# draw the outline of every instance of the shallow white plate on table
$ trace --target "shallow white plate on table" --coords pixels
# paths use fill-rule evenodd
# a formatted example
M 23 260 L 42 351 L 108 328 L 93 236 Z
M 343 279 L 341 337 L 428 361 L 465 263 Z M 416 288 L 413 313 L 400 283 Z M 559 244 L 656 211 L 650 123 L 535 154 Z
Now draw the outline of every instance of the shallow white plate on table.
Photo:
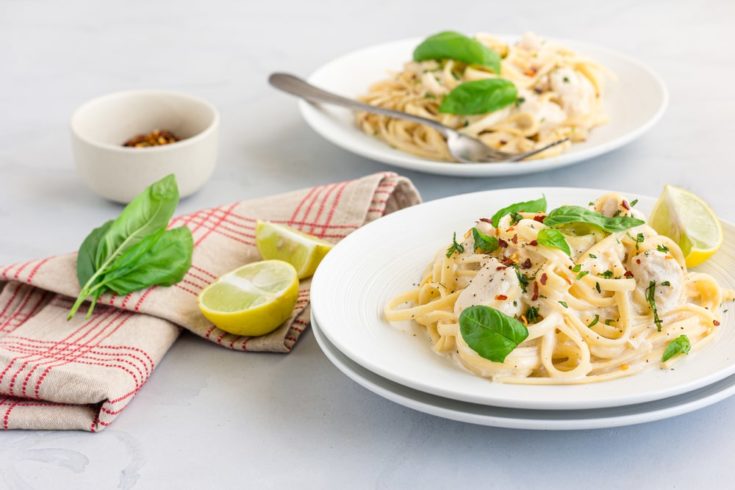
M 391 401 L 418 411 L 453 420 L 487 426 L 521 429 L 542 430 L 573 430 L 607 428 L 623 426 L 655 421 L 687 413 L 713 404 L 735 394 L 735 376 L 731 376 L 702 388 L 681 395 L 647 403 L 610 408 L 583 410 L 529 410 L 488 406 L 458 401 L 432 395 L 406 387 L 379 376 L 355 363 L 339 351 L 326 337 L 312 315 L 312 327 L 316 340 L 327 357 L 341 372 L 365 388 Z
M 637 60 L 611 50 L 573 41 L 559 41 L 577 52 L 606 66 L 616 75 L 617 80 L 609 80 L 605 103 L 610 119 L 609 123 L 593 130 L 588 142 L 573 145 L 571 149 L 556 157 L 517 163 L 467 164 L 440 162 L 411 155 L 393 148 L 375 137 L 365 134 L 355 126 L 353 113 L 347 109 L 326 105 L 313 105 L 301 100 L 300 109 L 308 124 L 326 139 L 349 151 L 377 161 L 404 168 L 429 173 L 457 176 L 504 176 L 531 173 L 565 166 L 609 152 L 637 138 L 654 125 L 663 113 L 668 103 L 667 91 L 661 79 L 649 68 Z M 324 89 L 352 98 L 365 94 L 372 84 L 388 77 L 390 72 L 400 71 L 405 62 L 412 60 L 412 51 L 423 39 L 417 38 L 383 44 L 350 53 L 324 65 L 309 77 L 310 82 Z M 518 36 L 500 36 L 510 42 Z
M 529 200 L 545 195 L 551 209 L 563 204 L 585 204 L 608 191 L 570 188 L 526 188 L 473 193 L 433 201 L 396 212 L 355 231 L 337 245 L 322 262 L 313 280 L 311 291 L 312 311 L 327 338 L 344 354 L 358 364 L 381 376 L 411 388 L 451 399 L 496 406 L 530 409 L 585 409 L 621 406 L 657 400 L 691 391 L 715 382 L 735 373 L 735 308 L 730 308 L 724 316 L 717 339 L 674 365 L 672 370 L 653 369 L 625 378 L 592 384 L 559 386 L 534 386 L 494 383 L 465 371 L 448 359 L 432 352 L 428 337 L 421 331 L 408 325 L 391 325 L 383 319 L 382 312 L 389 299 L 399 293 L 412 288 L 440 248 L 446 248 L 453 232 L 463 233 L 478 218 L 491 215 L 498 209 L 514 202 Z M 699 270 L 710 273 L 725 287 L 735 288 L 735 226 L 723 222 L 725 242 L 721 250 Z M 647 214 L 655 202 L 652 198 L 628 195 L 639 200 L 638 208 Z

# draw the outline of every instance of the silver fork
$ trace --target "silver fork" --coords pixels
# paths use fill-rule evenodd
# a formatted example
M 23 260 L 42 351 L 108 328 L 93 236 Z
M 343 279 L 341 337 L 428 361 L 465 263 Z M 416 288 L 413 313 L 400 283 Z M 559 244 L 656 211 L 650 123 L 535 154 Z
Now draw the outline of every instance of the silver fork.
M 411 121 L 428 126 L 436 130 L 445 137 L 450 154 L 459 162 L 466 163 L 485 163 L 518 162 L 569 140 L 569 138 L 560 139 L 536 149 L 521 153 L 508 153 L 491 148 L 477 138 L 463 134 L 434 120 L 402 112 L 374 106 L 334 94 L 319 88 L 294 75 L 283 73 L 272 73 L 269 78 L 269 83 L 275 88 L 314 103 L 327 103 L 337 105 L 355 110 L 368 112 Z

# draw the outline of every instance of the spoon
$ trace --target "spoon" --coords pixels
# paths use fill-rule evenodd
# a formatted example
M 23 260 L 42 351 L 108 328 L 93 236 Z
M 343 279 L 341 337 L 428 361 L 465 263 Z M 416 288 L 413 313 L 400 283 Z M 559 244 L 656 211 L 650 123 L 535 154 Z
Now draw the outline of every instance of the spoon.
M 488 163 L 515 162 L 523 160 L 569 140 L 569 138 L 560 139 L 536 149 L 521 153 L 510 153 L 497 150 L 490 147 L 477 138 L 459 132 L 436 121 L 426 118 L 367 104 L 332 93 L 319 88 L 296 76 L 285 73 L 272 73 L 269 78 L 269 83 L 275 88 L 314 103 L 322 102 L 341 106 L 355 110 L 368 112 L 411 121 L 428 126 L 436 130 L 445 137 L 450 154 L 459 162 L 468 163 Z

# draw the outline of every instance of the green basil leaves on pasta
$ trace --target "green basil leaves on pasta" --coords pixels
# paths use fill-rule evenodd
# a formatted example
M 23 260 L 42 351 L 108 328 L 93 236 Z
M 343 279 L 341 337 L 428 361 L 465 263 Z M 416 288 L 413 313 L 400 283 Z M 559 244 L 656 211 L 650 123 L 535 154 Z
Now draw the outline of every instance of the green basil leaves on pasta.
M 485 67 L 497 74 L 501 72 L 501 59 L 500 55 L 476 40 L 457 32 L 445 31 L 430 36 L 415 48 L 412 58 L 417 61 L 451 59 L 471 65 L 477 65 Z
M 517 98 L 517 90 L 513 82 L 500 78 L 476 80 L 462 83 L 445 96 L 440 105 L 439 112 L 461 115 L 476 115 L 490 113 L 513 104 Z
M 562 206 L 551 211 L 545 218 L 544 223 L 550 227 L 556 227 L 571 224 L 585 224 L 595 226 L 609 233 L 623 231 L 644 224 L 644 221 L 630 216 L 625 216 L 607 217 L 597 212 L 578 206 Z
M 542 213 L 546 211 L 547 203 L 545 196 L 541 196 L 543 197 L 536 200 L 514 203 L 497 211 L 491 218 L 492 225 L 497 228 L 501 219 L 505 216 L 512 213 L 529 212 L 538 213 Z
M 486 234 L 480 230 L 473 226 L 472 232 L 474 243 L 474 249 L 480 251 L 484 253 L 490 253 L 498 249 L 499 245 L 499 242 L 497 238 Z
M 691 349 L 691 343 L 689 339 L 686 335 L 680 335 L 669 343 L 666 347 L 662 356 L 662 361 L 665 362 L 677 355 L 684 354 L 688 354 Z
M 477 305 L 469 307 L 462 311 L 459 318 L 460 330 L 463 339 L 471 349 L 478 353 L 483 358 L 496 362 L 503 362 L 508 355 L 521 343 L 528 337 L 528 330 L 520 321 L 488 306 Z
M 550 228 L 545 228 L 540 230 L 537 236 L 537 240 L 538 244 L 551 248 L 556 248 L 571 256 L 571 250 L 564 236 L 560 231 Z

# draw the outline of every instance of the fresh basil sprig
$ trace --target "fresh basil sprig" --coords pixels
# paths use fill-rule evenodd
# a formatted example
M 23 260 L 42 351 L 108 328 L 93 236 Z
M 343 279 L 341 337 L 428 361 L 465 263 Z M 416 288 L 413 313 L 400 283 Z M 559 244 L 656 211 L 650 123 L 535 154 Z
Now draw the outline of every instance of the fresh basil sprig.
M 543 197 L 536 200 L 514 203 L 497 211 L 491 218 L 492 225 L 497 228 L 501 219 L 507 214 L 525 212 L 542 213 L 546 211 L 547 203 L 545 196 L 541 196 Z
M 662 361 L 665 362 L 677 355 L 682 354 L 688 354 L 691 349 L 691 343 L 689 339 L 686 335 L 680 335 L 669 343 L 665 349 L 662 357 Z
M 187 227 L 165 230 L 179 201 L 179 193 L 174 175 L 169 175 L 151 185 L 129 203 L 118 217 L 93 230 L 85 239 L 80 247 L 77 258 L 77 275 L 81 290 L 68 315 L 68 319 L 72 318 L 85 300 L 90 299 L 91 305 L 86 316 L 90 317 L 100 296 L 110 291 L 123 295 L 155 285 L 170 286 L 180 281 L 191 266 L 193 241 L 191 233 Z
M 555 248 L 561 250 L 568 255 L 571 256 L 571 250 L 564 236 L 560 231 L 550 228 L 545 228 L 540 230 L 537 236 L 537 242 L 541 245 L 551 248 Z
M 547 226 L 554 227 L 577 223 L 592 225 L 610 233 L 622 231 L 644 224 L 644 221 L 639 219 L 628 216 L 607 217 L 601 214 L 579 206 L 562 206 L 551 211 L 546 217 L 544 222 Z
M 528 337 L 528 330 L 521 322 L 491 307 L 479 305 L 469 307 L 462 311 L 459 318 L 460 330 L 462 337 L 469 347 L 484 358 L 496 362 L 503 362 L 508 355 L 521 343 Z
M 479 42 L 460 33 L 449 31 L 445 31 L 430 36 L 415 48 L 412 58 L 417 61 L 451 59 L 463 62 L 467 64 L 487 67 L 498 75 L 501 70 L 501 60 L 500 55 Z
M 490 253 L 498 249 L 499 245 L 499 242 L 497 238 L 486 234 L 480 230 L 473 226 L 472 231 L 474 243 L 474 249 L 479 250 L 484 253 Z
M 461 115 L 473 115 L 484 114 L 496 111 L 514 103 L 517 97 L 517 90 L 513 82 L 500 78 L 476 80 L 462 83 L 445 96 L 440 105 L 438 112 Z

